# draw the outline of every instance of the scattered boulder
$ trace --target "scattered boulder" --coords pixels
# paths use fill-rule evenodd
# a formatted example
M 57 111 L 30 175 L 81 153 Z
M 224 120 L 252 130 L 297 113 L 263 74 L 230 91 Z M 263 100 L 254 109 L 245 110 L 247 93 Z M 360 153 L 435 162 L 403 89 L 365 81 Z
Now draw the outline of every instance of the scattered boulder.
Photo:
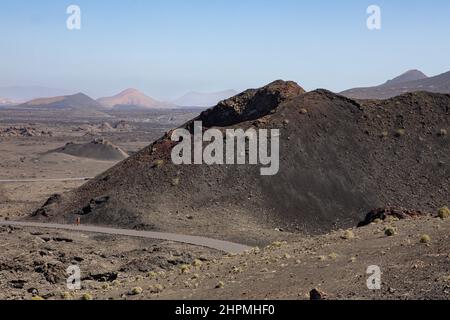
M 47 281 L 52 284 L 60 283 L 62 281 L 66 278 L 66 271 L 64 267 L 61 263 L 45 262 L 40 262 L 36 261 L 34 270 L 37 274 L 38 273 L 42 274 Z
M 295 83 L 290 81 L 286 82 L 279 80 L 273 82 L 262 88 L 258 89 L 249 89 L 240 94 L 226 100 L 222 101 L 215 107 L 205 111 L 194 121 L 202 121 L 205 127 L 220 126 L 230 126 L 241 122 L 258 119 L 268 114 L 279 106 L 281 102 L 305 93 L 305 90 Z
M 128 131 L 133 128 L 131 126 L 127 121 L 124 120 L 122 120 L 118 122 L 112 127 L 116 130 L 123 131 Z
M 101 124 L 98 129 L 100 130 L 98 131 L 105 132 L 109 132 L 114 130 L 110 123 L 106 122 L 105 122 Z
M 314 301 L 323 300 L 327 300 L 328 296 L 327 294 L 317 289 L 312 289 L 310 292 L 310 300 Z
M 9 285 L 13 288 L 18 289 L 23 289 L 25 285 L 28 282 L 24 280 L 20 280 L 20 279 L 18 280 L 13 280 L 9 281 Z
M 380 208 L 372 210 L 366 215 L 365 219 L 358 224 L 358 227 L 363 227 L 368 225 L 378 220 L 384 220 L 388 217 L 394 217 L 400 219 L 404 219 L 412 217 L 425 216 L 429 215 L 429 214 L 419 210 L 411 210 L 400 207 L 383 207 L 385 208 Z
M 108 272 L 104 273 L 91 273 L 87 276 L 82 279 L 83 281 L 86 280 L 93 280 L 99 282 L 112 282 L 118 278 L 118 273 L 116 272 Z
M 102 196 L 104 197 L 99 197 L 91 200 L 88 205 L 87 205 L 77 212 L 78 215 L 86 215 L 104 206 L 109 200 L 109 196 Z
M 52 137 L 54 132 L 50 131 L 40 130 L 34 127 L 6 127 L 8 128 L 4 128 L 0 129 L 0 137 L 38 137 L 43 136 Z

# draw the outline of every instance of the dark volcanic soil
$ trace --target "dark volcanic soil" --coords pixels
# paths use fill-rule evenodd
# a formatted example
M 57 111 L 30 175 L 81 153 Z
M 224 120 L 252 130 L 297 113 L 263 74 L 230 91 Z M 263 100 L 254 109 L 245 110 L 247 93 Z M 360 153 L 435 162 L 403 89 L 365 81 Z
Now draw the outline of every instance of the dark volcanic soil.
M 199 117 L 210 126 L 232 125 L 231 128 L 269 128 L 280 129 L 280 172 L 275 176 L 260 176 L 259 166 L 244 165 L 240 166 L 173 165 L 169 156 L 174 143 L 166 136 L 74 191 L 63 195 L 60 200 L 44 208 L 36 218 L 51 221 L 72 223 L 77 215 L 82 214 L 85 223 L 142 228 L 174 232 L 198 234 L 254 244 L 271 239 L 275 228 L 290 232 L 322 233 L 338 227 L 356 226 L 371 209 L 391 205 L 432 212 L 449 202 L 449 139 L 444 130 L 449 130 L 450 95 L 427 93 L 406 94 L 389 100 L 374 102 L 357 102 L 324 90 L 303 93 L 302 89 L 291 82 L 278 81 L 263 88 L 226 101 Z M 251 120 L 244 122 L 224 122 L 222 115 L 224 110 L 238 121 Z
M 89 143 L 83 144 L 68 143 L 63 147 L 53 150 L 49 151 L 50 154 L 52 152 L 69 154 L 77 157 L 81 157 L 99 160 L 110 161 L 117 161 L 122 160 L 128 157 L 128 154 L 120 148 L 108 141 L 100 138 L 101 139 L 95 139 Z

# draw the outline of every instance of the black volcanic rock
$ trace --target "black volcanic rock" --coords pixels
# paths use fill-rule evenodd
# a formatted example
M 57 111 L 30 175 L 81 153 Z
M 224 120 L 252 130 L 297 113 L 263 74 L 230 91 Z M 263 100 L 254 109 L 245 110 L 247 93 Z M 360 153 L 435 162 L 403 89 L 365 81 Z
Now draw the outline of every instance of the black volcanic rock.
M 220 126 L 228 126 L 242 122 L 257 119 L 266 115 L 279 106 L 282 102 L 302 94 L 306 91 L 294 82 L 290 81 L 286 82 L 281 80 L 277 80 L 259 89 L 249 89 L 229 99 L 222 101 L 216 106 L 203 112 L 195 121 L 202 121 L 205 127 Z
M 336 228 L 356 226 L 370 210 L 387 206 L 413 208 L 431 213 L 448 201 L 450 168 L 442 164 L 450 163 L 448 136 L 438 136 L 438 131 L 449 127 L 450 95 L 421 92 L 404 95 L 387 100 L 357 102 L 326 90 L 318 90 L 306 93 L 294 83 L 281 81 L 260 89 L 248 91 L 222 103 L 200 116 L 209 126 L 229 126 L 236 129 L 261 128 L 280 130 L 280 170 L 276 176 L 260 176 L 260 166 L 248 165 L 174 165 L 171 161 L 171 150 L 175 144 L 167 135 L 74 191 L 65 194 L 62 201 L 46 211 L 48 217 L 38 216 L 41 220 L 73 223 L 76 212 L 90 204 L 92 199 L 108 196 L 108 202 L 83 217 L 83 223 L 119 226 L 130 228 L 140 225 L 151 225 L 154 230 L 200 235 L 257 244 L 276 228 L 291 232 L 322 233 Z M 401 129 L 402 135 L 395 134 Z

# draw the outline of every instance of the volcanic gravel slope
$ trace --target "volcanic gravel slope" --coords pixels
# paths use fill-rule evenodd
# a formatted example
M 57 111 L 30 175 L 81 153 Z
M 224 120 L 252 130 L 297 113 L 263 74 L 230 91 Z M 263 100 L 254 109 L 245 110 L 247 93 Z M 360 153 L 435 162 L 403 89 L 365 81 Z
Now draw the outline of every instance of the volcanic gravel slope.
M 115 161 L 122 160 L 128 157 L 128 154 L 119 147 L 104 139 L 96 139 L 88 143 L 82 144 L 68 143 L 63 147 L 50 151 L 51 152 L 62 153 L 72 155 L 72 156 L 88 158 L 107 161 Z
M 247 91 L 223 102 L 198 117 L 209 127 L 226 125 L 232 128 L 269 128 L 280 129 L 280 172 L 275 176 L 260 176 L 260 166 L 242 165 L 238 166 L 172 165 L 170 154 L 174 144 L 167 135 L 76 190 L 52 199 L 31 218 L 50 221 L 72 223 L 80 213 L 83 223 L 118 226 L 209 236 L 251 244 L 263 242 L 276 227 L 291 232 L 323 233 L 335 228 L 354 226 L 373 208 L 391 205 L 432 212 L 449 202 L 449 141 L 446 132 L 449 128 L 450 95 L 427 93 L 413 93 L 382 101 L 357 102 L 324 90 L 318 90 L 307 93 L 293 82 L 276 81 L 261 89 Z M 192 122 L 183 126 L 190 129 Z

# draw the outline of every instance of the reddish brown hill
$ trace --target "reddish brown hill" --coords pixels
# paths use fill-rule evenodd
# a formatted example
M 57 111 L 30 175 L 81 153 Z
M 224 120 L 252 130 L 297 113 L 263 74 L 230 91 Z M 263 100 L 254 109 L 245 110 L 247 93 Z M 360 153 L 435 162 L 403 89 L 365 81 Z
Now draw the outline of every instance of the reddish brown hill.
M 107 97 L 101 98 L 97 100 L 103 107 L 110 109 L 131 109 L 136 108 L 140 109 L 165 108 L 170 108 L 177 107 L 173 104 L 159 101 L 152 98 L 135 89 L 131 88 L 123 91 L 116 95 L 111 97 Z
M 229 125 L 233 128 L 280 128 L 280 172 L 275 176 L 260 176 L 259 166 L 191 165 L 176 166 L 170 162 L 170 151 L 174 144 L 168 138 L 164 137 L 76 190 L 64 195 L 57 201 L 37 212 L 40 219 L 72 223 L 77 215 L 82 214 L 82 222 L 206 235 L 251 243 L 259 243 L 276 228 L 294 232 L 324 232 L 336 227 L 355 226 L 371 209 L 388 205 L 432 211 L 449 201 L 449 140 L 440 130 L 449 128 L 450 95 L 425 93 L 408 94 L 385 101 L 360 103 L 324 90 L 306 93 L 294 83 L 278 81 L 258 90 L 252 90 L 230 99 L 199 116 L 209 126 Z

